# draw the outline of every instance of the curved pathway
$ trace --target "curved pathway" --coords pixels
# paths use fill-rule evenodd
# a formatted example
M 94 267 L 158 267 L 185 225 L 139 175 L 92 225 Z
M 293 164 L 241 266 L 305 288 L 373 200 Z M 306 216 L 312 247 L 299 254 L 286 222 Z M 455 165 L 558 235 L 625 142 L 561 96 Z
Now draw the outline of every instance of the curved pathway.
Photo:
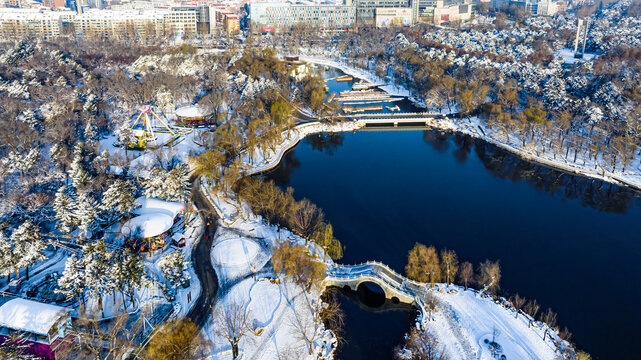
M 202 237 L 194 247 L 193 246 L 191 257 L 196 274 L 201 283 L 201 291 L 199 296 L 186 316 L 202 329 L 207 320 L 207 315 L 211 314 L 213 305 L 218 291 L 218 282 L 216 274 L 211 262 L 210 252 L 214 236 L 217 228 L 216 217 L 216 213 L 213 209 L 211 204 L 203 195 L 200 189 L 200 184 L 198 179 L 192 180 L 192 199 L 197 209 L 203 213 L 206 225 Z

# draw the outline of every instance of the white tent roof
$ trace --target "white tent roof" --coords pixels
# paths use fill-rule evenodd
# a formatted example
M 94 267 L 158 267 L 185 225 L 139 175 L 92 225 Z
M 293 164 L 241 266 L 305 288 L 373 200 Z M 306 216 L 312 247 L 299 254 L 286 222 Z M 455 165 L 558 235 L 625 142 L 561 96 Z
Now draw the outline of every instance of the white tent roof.
M 19 330 L 42 335 L 47 335 L 52 327 L 60 318 L 73 310 L 67 308 L 19 298 L 15 298 L 0 306 L 0 326 L 12 329 Z
M 180 117 L 186 117 L 190 118 L 197 117 L 202 117 L 206 115 L 205 111 L 202 109 L 197 105 L 190 105 L 192 106 L 188 106 L 182 107 L 176 110 L 176 115 Z
M 157 213 L 165 214 L 171 216 L 173 220 L 178 213 L 184 208 L 184 204 L 179 202 L 170 202 L 144 196 L 141 196 L 135 200 L 135 204 L 141 206 L 134 210 L 134 213 L 138 215 Z
M 134 235 L 138 235 L 144 238 L 147 238 L 159 235 L 169 230 L 173 225 L 173 217 L 165 213 L 156 212 L 152 213 L 148 213 L 132 218 L 123 225 L 121 229 L 121 234 L 125 236 Z M 136 233 L 139 229 L 140 233 Z

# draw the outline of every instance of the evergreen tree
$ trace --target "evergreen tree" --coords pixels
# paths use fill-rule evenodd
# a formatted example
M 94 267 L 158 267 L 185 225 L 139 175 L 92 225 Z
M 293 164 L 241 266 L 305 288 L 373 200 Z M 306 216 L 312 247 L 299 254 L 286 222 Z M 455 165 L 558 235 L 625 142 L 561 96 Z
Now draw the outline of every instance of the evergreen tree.
M 14 254 L 19 255 L 16 267 L 16 271 L 23 267 L 26 267 L 26 279 L 29 280 L 29 269 L 28 267 L 37 261 L 47 259 L 42 252 L 43 252 L 47 245 L 43 240 L 40 233 L 40 229 L 29 220 L 27 220 L 17 228 L 11 235 L 11 240 L 14 244 Z
M 83 248 L 84 257 L 83 258 L 83 263 L 85 270 L 85 277 L 84 277 L 86 289 L 89 295 L 98 301 L 98 305 L 103 317 L 104 317 L 103 299 L 103 293 L 109 289 L 109 282 L 111 281 L 110 266 L 111 255 L 107 250 L 104 241 L 99 241 L 95 244 L 89 244 Z
M 73 154 L 74 156 L 69 170 L 69 174 L 73 181 L 73 186 L 77 189 L 82 186 L 86 184 L 90 181 L 90 176 L 87 172 L 84 167 L 83 160 L 83 143 L 80 142 L 75 145 Z
M 58 288 L 55 292 L 65 295 L 68 300 L 76 296 L 82 308 L 84 305 L 84 298 L 83 294 L 85 287 L 85 268 L 83 260 L 74 255 L 67 259 L 64 270 L 61 277 L 58 280 Z
M 133 210 L 135 201 L 134 194 L 134 188 L 128 183 L 122 180 L 118 179 L 104 192 L 100 209 L 106 212 L 108 220 L 114 220 L 124 215 L 129 213 Z
M 74 214 L 77 209 L 77 205 L 73 198 L 68 195 L 66 186 L 61 186 L 58 190 L 55 196 L 53 207 L 56 214 L 56 218 L 58 221 L 57 225 L 58 229 L 62 231 L 68 235 L 77 224 L 77 219 Z
M 148 281 L 144 269 L 144 265 L 140 256 L 136 253 L 130 252 L 126 252 L 123 261 L 126 277 L 124 277 L 124 288 L 128 294 L 133 309 L 135 305 L 135 291 L 138 290 L 144 286 L 148 285 Z
M 143 194 L 149 197 L 159 198 L 168 201 L 182 201 L 189 192 L 188 183 L 188 177 L 186 169 L 181 163 L 169 172 L 161 168 L 155 168 L 151 170 L 149 177 L 141 180 L 141 183 L 144 189 Z
M 98 227 L 97 222 L 98 220 L 97 205 L 95 201 L 89 194 L 85 193 L 81 193 L 78 198 L 76 210 L 75 208 L 74 215 L 77 220 L 79 228 L 82 232 L 82 234 L 85 238 L 89 236 L 93 230 L 94 230 Z
M 191 279 L 187 271 L 189 262 L 185 261 L 185 257 L 182 251 L 175 251 L 173 252 L 162 256 L 158 262 L 158 265 L 163 274 L 167 287 L 167 282 L 175 288 L 184 284 Z
M 14 255 L 12 243 L 0 231 L 0 276 L 7 276 L 9 282 L 11 273 L 16 271 L 15 265 L 17 260 Z

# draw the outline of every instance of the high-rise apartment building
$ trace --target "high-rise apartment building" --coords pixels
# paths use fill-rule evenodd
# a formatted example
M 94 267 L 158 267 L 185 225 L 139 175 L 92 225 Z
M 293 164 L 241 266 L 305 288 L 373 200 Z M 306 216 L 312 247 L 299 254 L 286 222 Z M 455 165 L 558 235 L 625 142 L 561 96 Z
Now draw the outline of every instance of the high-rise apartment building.
M 180 9 L 116 10 L 104 10 L 90 9 L 80 14 L 70 11 L 44 11 L 36 9 L 0 9 L 0 32 L 7 38 L 12 38 L 30 35 L 46 38 L 53 38 L 62 34 L 65 27 L 79 35 L 91 35 L 111 37 L 133 32 L 144 35 L 152 32 L 156 35 L 164 36 L 179 35 L 193 36 L 197 34 L 197 11 Z
M 356 21 L 356 7 L 347 5 L 294 5 L 287 3 L 249 3 L 249 14 L 251 23 L 252 31 L 257 31 L 261 29 L 268 31 L 289 31 L 295 27 L 299 27 L 310 30 L 344 30 L 351 29 L 354 25 Z
M 62 34 L 63 24 L 72 19 L 75 13 L 68 11 L 41 11 L 34 9 L 22 9 L 0 8 L 0 32 L 3 38 L 20 38 L 26 36 L 37 36 L 46 39 L 54 38 Z

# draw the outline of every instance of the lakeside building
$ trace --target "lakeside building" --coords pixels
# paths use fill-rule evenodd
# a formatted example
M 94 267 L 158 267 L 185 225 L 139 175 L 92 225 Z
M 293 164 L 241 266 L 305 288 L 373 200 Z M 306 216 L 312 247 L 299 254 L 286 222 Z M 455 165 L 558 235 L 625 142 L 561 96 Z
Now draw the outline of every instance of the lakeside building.
M 252 3 L 249 3 L 249 13 L 251 28 L 253 32 L 270 32 L 275 31 L 279 32 L 288 31 L 298 27 L 307 30 L 317 31 L 334 30 L 349 30 L 353 28 L 356 22 L 356 7 L 348 5 L 294 5 L 287 3 Z
M 0 306 L 0 340 L 4 341 L 13 335 L 17 335 L 21 344 L 26 346 L 25 353 L 46 359 L 55 359 L 57 354 L 66 350 L 74 338 L 70 333 L 72 323 L 70 314 L 72 309 L 19 298 L 15 298 Z

